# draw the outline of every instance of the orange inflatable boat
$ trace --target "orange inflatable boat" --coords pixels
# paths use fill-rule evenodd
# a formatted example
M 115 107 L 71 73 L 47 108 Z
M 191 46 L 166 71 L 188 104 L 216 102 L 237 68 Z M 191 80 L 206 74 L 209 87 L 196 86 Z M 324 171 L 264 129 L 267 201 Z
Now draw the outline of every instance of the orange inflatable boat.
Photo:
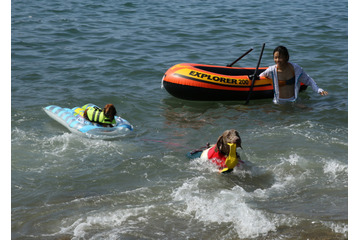
M 251 75 L 255 73 L 255 68 L 242 68 L 200 64 L 188 63 L 181 63 L 174 66 L 167 70 L 162 80 L 162 86 L 173 96 L 181 99 L 209 101 L 246 100 L 248 96 L 252 84 Z M 262 77 L 256 80 L 251 95 L 251 99 L 258 99 L 273 98 L 273 83 L 271 79 Z M 257 75 L 266 70 L 266 68 L 258 68 Z

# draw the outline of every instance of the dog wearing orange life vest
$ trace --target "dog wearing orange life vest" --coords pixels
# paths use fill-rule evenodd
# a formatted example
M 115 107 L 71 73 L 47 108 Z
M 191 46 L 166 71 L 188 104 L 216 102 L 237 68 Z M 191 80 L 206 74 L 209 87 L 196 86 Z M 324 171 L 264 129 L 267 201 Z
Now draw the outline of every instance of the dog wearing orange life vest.
M 209 160 L 218 165 L 220 170 L 228 167 L 225 163 L 230 153 L 230 144 L 236 144 L 236 148 L 241 147 L 241 138 L 237 130 L 231 129 L 223 132 L 221 136 L 218 137 L 216 144 L 212 146 L 208 145 L 206 149 L 202 149 L 191 151 L 193 152 L 188 153 L 188 157 L 192 159 L 200 157 L 202 159 Z M 241 163 L 242 162 L 239 154 L 236 153 L 237 162 Z

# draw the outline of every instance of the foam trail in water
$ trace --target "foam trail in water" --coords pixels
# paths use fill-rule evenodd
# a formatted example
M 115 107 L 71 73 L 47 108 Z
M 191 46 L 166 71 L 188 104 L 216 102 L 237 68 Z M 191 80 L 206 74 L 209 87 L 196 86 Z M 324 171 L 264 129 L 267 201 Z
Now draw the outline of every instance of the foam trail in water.
M 229 190 L 224 189 L 210 194 L 203 190 L 198 186 L 204 181 L 208 181 L 203 177 L 196 177 L 186 182 L 180 187 L 175 190 L 172 195 L 175 201 L 180 201 L 185 203 L 186 209 L 184 210 L 186 214 L 193 215 L 194 218 L 207 224 L 214 224 L 229 223 L 239 236 L 244 237 L 255 237 L 266 234 L 271 231 L 275 231 L 277 226 L 281 222 L 280 218 L 275 215 L 266 213 L 260 210 L 252 208 L 248 202 L 246 201 L 251 199 L 251 193 L 247 193 L 242 187 L 236 186 Z
M 145 207 L 140 207 L 128 209 L 122 209 L 114 211 L 106 212 L 99 212 L 95 211 L 87 214 L 87 216 L 78 219 L 69 226 L 67 227 L 63 227 L 57 234 L 69 234 L 73 235 L 74 239 L 104 239 L 102 238 L 111 239 L 118 239 L 121 234 L 135 230 L 131 227 L 132 223 L 137 224 L 143 222 L 145 225 L 147 221 L 146 216 L 149 210 L 153 208 L 153 206 L 147 206 Z M 93 232 L 94 229 L 97 229 L 96 233 Z M 128 222 L 125 224 L 123 223 Z

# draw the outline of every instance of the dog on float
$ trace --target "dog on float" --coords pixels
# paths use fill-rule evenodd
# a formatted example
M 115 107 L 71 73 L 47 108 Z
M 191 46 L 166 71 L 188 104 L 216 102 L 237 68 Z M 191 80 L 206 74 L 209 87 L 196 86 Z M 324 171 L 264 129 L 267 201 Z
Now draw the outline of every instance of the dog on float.
M 113 127 L 114 124 L 116 124 L 115 116 L 117 112 L 115 106 L 112 104 L 106 104 L 103 110 L 97 107 L 92 107 L 85 109 L 83 117 L 88 121 L 101 124 L 104 127 Z

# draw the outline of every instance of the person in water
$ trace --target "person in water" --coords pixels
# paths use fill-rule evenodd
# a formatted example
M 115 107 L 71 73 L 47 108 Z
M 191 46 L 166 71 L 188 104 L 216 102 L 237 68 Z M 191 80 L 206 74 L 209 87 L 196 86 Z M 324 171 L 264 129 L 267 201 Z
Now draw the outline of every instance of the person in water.
M 287 48 L 283 46 L 279 46 L 274 49 L 273 54 L 275 65 L 268 67 L 265 71 L 260 74 L 260 76 L 270 78 L 273 80 L 274 92 L 274 96 L 273 103 L 288 102 L 295 102 L 298 97 L 298 95 L 300 88 L 300 82 L 301 82 L 308 86 L 311 86 L 313 90 L 323 96 L 329 93 L 318 87 L 315 81 L 297 64 L 289 62 L 289 54 Z

